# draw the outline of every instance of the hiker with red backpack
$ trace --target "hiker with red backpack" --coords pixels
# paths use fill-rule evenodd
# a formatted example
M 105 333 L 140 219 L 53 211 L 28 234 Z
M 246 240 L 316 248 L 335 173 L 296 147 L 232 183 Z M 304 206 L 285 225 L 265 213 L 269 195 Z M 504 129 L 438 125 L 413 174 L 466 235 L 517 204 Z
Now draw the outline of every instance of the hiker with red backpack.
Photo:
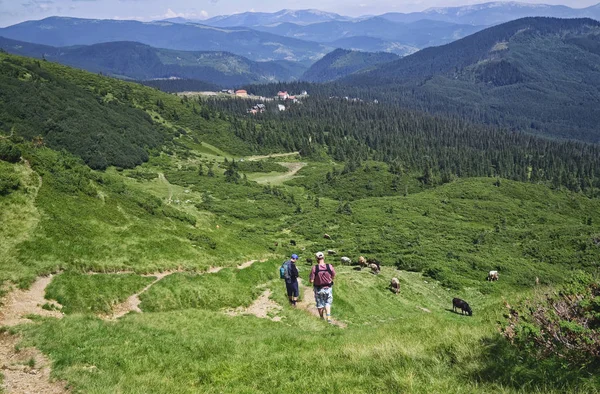
M 331 323 L 331 306 L 333 299 L 332 288 L 334 279 L 336 274 L 332 264 L 326 264 L 324 260 L 324 256 L 323 252 L 318 252 L 315 254 L 317 261 L 317 265 L 313 266 L 310 275 L 310 281 L 313 285 L 314 294 L 316 302 L 316 306 L 322 319 L 326 318 L 328 323 Z M 325 311 L 326 315 L 324 318 L 324 312 Z
M 295 263 L 299 258 L 297 254 L 292 254 L 290 259 L 283 263 L 280 269 L 280 277 L 285 280 L 286 288 L 289 301 L 292 307 L 296 307 L 297 300 L 299 296 L 299 288 L 297 279 L 299 275 L 297 268 Z

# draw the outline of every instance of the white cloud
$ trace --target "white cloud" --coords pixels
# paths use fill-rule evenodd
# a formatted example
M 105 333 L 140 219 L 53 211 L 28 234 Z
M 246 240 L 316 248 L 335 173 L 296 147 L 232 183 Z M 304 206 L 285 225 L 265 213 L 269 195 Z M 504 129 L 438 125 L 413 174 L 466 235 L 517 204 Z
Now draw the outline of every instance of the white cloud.
M 179 13 L 174 11 L 170 8 L 168 8 L 166 13 L 160 16 L 163 18 L 174 18 L 178 17 L 182 18 L 191 19 L 197 18 L 204 19 L 208 18 L 209 15 L 207 11 L 203 10 L 199 12 L 181 12 Z

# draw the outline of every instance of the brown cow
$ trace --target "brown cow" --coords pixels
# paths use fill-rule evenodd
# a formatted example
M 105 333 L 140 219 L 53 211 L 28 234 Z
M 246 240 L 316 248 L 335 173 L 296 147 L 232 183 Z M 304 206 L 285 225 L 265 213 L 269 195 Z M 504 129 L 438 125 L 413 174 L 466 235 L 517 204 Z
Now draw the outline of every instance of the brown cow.
M 395 277 L 391 279 L 390 286 L 391 290 L 395 292 L 395 294 L 398 294 L 400 289 L 400 286 L 399 279 Z

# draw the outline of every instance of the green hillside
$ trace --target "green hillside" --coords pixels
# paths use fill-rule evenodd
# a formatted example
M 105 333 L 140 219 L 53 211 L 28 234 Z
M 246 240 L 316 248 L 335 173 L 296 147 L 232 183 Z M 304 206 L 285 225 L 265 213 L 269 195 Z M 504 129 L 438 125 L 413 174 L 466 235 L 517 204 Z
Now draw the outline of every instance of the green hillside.
M 376 149 L 359 142 L 359 133 L 338 139 L 338 132 L 316 115 L 311 123 L 307 116 L 321 106 L 323 118 L 342 108 L 349 122 L 355 121 L 351 109 L 370 117 L 369 106 L 331 100 L 329 109 L 321 101 L 307 101 L 277 118 L 268 110 L 261 119 L 236 112 L 237 99 L 221 106 L 182 98 L 137 85 L 71 69 L 60 65 L 2 54 L 0 58 L 4 81 L 17 99 L 30 83 L 52 98 L 45 101 L 47 113 L 63 113 L 67 98 L 60 95 L 61 89 L 71 92 L 81 110 L 111 103 L 117 117 L 125 108 L 150 119 L 147 127 L 163 137 L 148 150 L 147 161 L 128 169 L 113 165 L 91 170 L 77 147 L 82 136 L 98 134 L 90 123 L 52 144 L 21 131 L 39 126 L 24 115 L 32 112 L 25 99 L 1 100 L 0 175 L 0 296 L 10 292 L 12 297 L 0 298 L 0 327 L 13 307 L 14 288 L 36 288 L 39 276 L 54 274 L 30 319 L 0 329 L 0 350 L 15 356 L 0 362 L 0 373 L 9 384 L 13 372 L 38 373 L 39 362 L 28 347 L 40 349 L 51 361 L 52 377 L 73 392 L 154 392 L 158 393 L 233 392 L 448 392 L 453 393 L 598 392 L 598 362 L 591 352 L 585 362 L 538 355 L 525 345 L 513 346 L 498 330 L 507 323 L 505 301 L 521 312 L 520 302 L 569 283 L 573 275 L 595 274 L 600 260 L 600 200 L 539 179 L 525 181 L 498 176 L 456 176 L 443 182 L 428 182 L 414 160 L 406 161 L 401 170 Z M 338 325 L 329 325 L 311 314 L 309 270 L 315 251 L 335 251 L 325 258 L 337 268 L 332 315 Z M 302 300 L 298 308 L 289 307 L 277 269 L 290 253 L 299 253 Z M 431 138 L 449 120 L 408 112 L 391 114 L 411 128 L 411 118 Z M 361 254 L 382 264 L 380 275 L 339 263 L 342 255 L 356 261 Z M 554 160 L 570 175 L 568 145 L 550 141 L 546 151 L 561 148 Z M 504 139 L 508 152 L 530 154 L 540 140 L 530 139 L 527 152 L 517 137 Z M 496 141 L 494 132 L 456 123 L 451 130 Z M 474 313 L 472 317 L 451 312 L 453 296 L 469 301 Z M 90 116 L 97 125 L 120 134 L 111 117 Z M 400 280 L 400 293 L 396 296 L 388 287 L 392 276 Z M 498 282 L 485 281 L 490 269 L 501 272 Z M 299 136 L 309 131 L 313 134 L 312 150 Z M 342 157 L 352 145 L 361 157 Z M 276 186 L 286 168 L 290 170 L 284 184 Z M 61 311 L 63 317 L 34 316 Z M 139 312 L 129 304 L 134 294 Z M 594 299 L 585 308 L 595 311 Z M 327 189 L 317 186 L 328 178 Z M 402 182 L 394 189 L 387 181 Z M 441 154 L 432 148 L 431 157 Z
M 457 115 L 477 121 L 549 136 L 599 142 L 597 101 L 599 81 L 597 65 L 600 61 L 598 48 L 600 37 L 600 22 L 588 19 L 525 18 L 493 27 L 440 47 L 428 48 L 369 72 L 349 77 L 343 82 L 348 86 L 358 88 L 357 95 L 370 96 L 400 103 L 410 108 L 425 109 L 432 112 Z
M 300 79 L 311 82 L 323 82 L 332 81 L 349 75 L 360 70 L 375 66 L 379 64 L 389 62 L 398 59 L 396 55 L 382 52 L 374 53 L 352 51 L 341 49 L 338 49 L 328 54 L 314 64 L 304 73 Z

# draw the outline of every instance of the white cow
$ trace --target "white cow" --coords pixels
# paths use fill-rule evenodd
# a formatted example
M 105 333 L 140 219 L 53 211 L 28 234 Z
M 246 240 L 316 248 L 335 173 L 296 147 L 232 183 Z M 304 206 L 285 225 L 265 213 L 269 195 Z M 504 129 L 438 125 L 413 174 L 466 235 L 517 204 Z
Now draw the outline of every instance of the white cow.
M 498 271 L 494 271 L 489 271 L 489 273 L 487 279 L 489 281 L 497 281 L 499 279 L 499 275 Z

